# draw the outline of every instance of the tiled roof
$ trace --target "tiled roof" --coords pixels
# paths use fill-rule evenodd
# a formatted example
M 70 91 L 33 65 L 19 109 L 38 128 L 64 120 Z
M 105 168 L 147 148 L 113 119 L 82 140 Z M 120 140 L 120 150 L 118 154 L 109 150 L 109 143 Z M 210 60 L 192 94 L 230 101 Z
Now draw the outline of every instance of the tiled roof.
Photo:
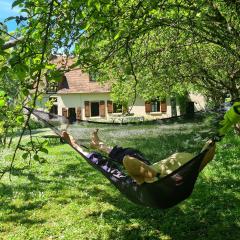
M 93 81 L 90 80 L 90 78 L 89 74 L 85 73 L 84 73 L 79 69 L 74 69 L 70 71 L 66 73 L 65 72 L 65 77 L 64 77 L 62 82 L 59 87 L 59 89 L 57 93 L 61 94 L 74 93 L 101 93 L 110 92 L 110 86 L 106 85 L 107 84 L 103 85 L 97 82 Z
M 91 81 L 89 74 L 82 72 L 82 70 L 78 68 L 76 68 L 69 71 L 64 74 L 63 80 L 60 84 L 57 93 L 61 94 L 76 93 L 103 93 L 110 92 L 110 87 L 108 84 L 104 84 L 104 85 L 95 81 Z M 72 65 L 74 62 L 73 58 L 66 59 L 65 57 L 61 57 L 57 56 L 59 57 L 54 57 L 51 61 L 51 62 L 56 64 L 59 69 L 62 68 L 67 68 L 67 67 Z

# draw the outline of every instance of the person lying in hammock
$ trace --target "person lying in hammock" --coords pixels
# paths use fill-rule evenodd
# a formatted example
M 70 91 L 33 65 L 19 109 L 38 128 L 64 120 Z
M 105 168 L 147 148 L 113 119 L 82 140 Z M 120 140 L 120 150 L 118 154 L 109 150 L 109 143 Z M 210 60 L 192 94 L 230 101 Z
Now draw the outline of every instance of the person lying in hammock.
M 124 148 L 116 146 L 114 147 L 108 146 L 102 142 L 99 138 L 98 133 L 98 128 L 92 134 L 90 143 L 91 147 L 101 152 L 108 154 L 109 158 L 115 161 L 124 166 L 129 176 L 139 185 L 146 183 L 152 183 L 170 174 L 180 167 L 194 158 L 194 155 L 186 152 L 176 153 L 172 155 L 167 158 L 153 164 L 148 161 L 141 152 L 135 149 L 131 148 Z M 207 163 L 213 159 L 215 152 L 215 145 L 212 141 L 208 141 L 203 148 L 202 151 L 208 149 L 206 154 L 199 169 L 200 172 L 204 168 Z M 75 139 L 64 130 L 62 133 L 62 138 L 64 139 L 77 150 L 81 152 L 86 155 L 88 154 L 83 149 L 80 145 L 78 145 Z M 114 169 L 113 165 L 109 165 L 108 161 L 100 163 L 104 166 L 105 171 L 108 173 L 119 171 L 119 169 Z M 121 171 L 119 174 L 121 175 Z

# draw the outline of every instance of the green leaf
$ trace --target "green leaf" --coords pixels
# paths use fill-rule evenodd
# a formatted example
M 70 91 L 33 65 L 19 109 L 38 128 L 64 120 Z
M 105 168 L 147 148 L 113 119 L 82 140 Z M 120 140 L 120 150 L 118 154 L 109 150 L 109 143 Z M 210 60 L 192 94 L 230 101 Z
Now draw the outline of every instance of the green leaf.
M 4 95 L 7 94 L 3 91 L 0 91 L 0 97 L 6 96 Z
M 5 100 L 4 99 L 0 99 L 0 107 L 6 106 L 5 105 Z
M 11 16 L 7 18 L 3 21 L 5 22 L 12 21 L 10 20 L 15 20 L 16 18 L 16 16 Z
M 29 90 L 27 89 L 23 89 L 22 93 L 23 93 L 24 96 L 28 96 L 29 94 Z
M 84 31 L 88 30 L 91 25 L 89 22 L 88 22 L 84 28 L 83 30 L 86 30 Z
M 17 116 L 16 121 L 19 123 L 23 123 L 24 121 L 24 117 L 22 116 Z
M 28 152 L 24 153 L 23 153 L 22 157 L 23 159 L 27 159 L 27 158 L 29 154 Z
M 46 140 L 45 139 L 42 143 L 42 146 L 46 146 L 45 147 L 49 145 L 49 142 Z
M 35 161 L 39 161 L 39 157 L 36 153 L 33 157 L 33 158 Z
M 24 0 L 17 0 L 12 3 L 12 8 L 13 8 L 24 2 Z
M 39 157 L 39 162 L 42 163 L 48 162 L 47 161 L 45 158 L 41 157 L 40 159 Z
M 101 6 L 100 2 L 96 2 L 95 5 L 96 8 L 99 12 L 101 8 Z
M 115 35 L 114 40 L 115 40 L 119 39 L 122 33 L 122 31 L 120 31 Z
M 41 148 L 40 151 L 44 153 L 48 154 L 48 150 L 45 148 Z
M 27 12 L 25 13 L 30 14 L 30 11 L 28 9 L 24 8 L 19 10 L 21 11 L 19 12 Z
M 88 0 L 88 3 L 87 3 L 89 7 L 92 5 L 93 0 Z

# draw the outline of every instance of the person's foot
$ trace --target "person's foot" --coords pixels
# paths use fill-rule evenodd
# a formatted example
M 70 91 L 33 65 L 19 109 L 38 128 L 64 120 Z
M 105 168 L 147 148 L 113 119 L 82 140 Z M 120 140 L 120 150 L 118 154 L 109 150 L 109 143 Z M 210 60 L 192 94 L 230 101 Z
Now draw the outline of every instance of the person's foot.
M 62 131 L 61 135 L 62 139 L 64 139 L 68 144 L 72 145 L 76 144 L 76 142 L 73 138 L 73 137 L 69 135 L 66 131 Z
M 99 138 L 98 135 L 98 133 L 99 129 L 95 129 L 92 133 L 91 137 L 91 141 L 90 146 L 93 148 L 100 148 L 100 147 L 102 143 Z

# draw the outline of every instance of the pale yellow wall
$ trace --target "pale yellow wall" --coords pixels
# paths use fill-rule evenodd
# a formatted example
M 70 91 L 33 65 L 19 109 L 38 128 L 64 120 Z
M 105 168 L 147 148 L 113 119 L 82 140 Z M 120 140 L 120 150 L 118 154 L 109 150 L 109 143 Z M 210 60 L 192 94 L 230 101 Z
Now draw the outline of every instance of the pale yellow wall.
M 171 117 L 171 108 L 170 101 L 171 100 L 167 99 L 167 112 L 165 113 L 158 112 L 154 112 L 146 113 L 145 110 L 145 101 L 143 99 L 139 98 L 137 98 L 133 107 L 132 108 L 131 113 L 132 113 L 136 116 L 143 116 L 147 119 L 164 118 Z
M 143 116 L 143 115 L 145 112 L 145 101 L 143 99 L 137 98 L 133 107 L 132 106 L 132 110 L 130 106 L 131 112 L 132 113 L 137 116 Z
M 85 112 L 84 103 L 86 101 L 94 102 L 94 101 L 98 102 L 101 101 L 105 101 L 105 105 L 106 107 L 107 105 L 107 100 L 111 99 L 109 93 L 94 93 L 90 94 L 86 93 L 77 93 L 75 94 L 64 94 L 58 95 L 58 114 L 61 115 L 62 115 L 62 108 L 73 108 L 80 107 L 82 112 L 82 119 L 85 120 L 86 120 L 85 116 Z M 108 118 L 107 107 L 105 109 L 105 114 Z M 97 118 L 101 118 L 99 117 L 94 117 Z
M 196 111 L 198 111 L 205 110 L 206 106 L 206 99 L 203 95 L 199 94 L 195 94 L 191 93 L 189 95 L 190 100 L 194 102 L 195 110 Z
M 107 114 L 107 101 L 110 100 L 110 93 L 77 93 L 75 94 L 61 94 L 57 95 L 58 101 L 58 114 L 62 116 L 62 108 L 75 108 L 80 107 L 82 112 L 81 115 L 83 120 L 86 120 L 85 113 L 84 102 L 87 101 L 93 102 L 94 101 L 105 101 L 105 118 L 107 119 L 115 117 L 122 114 Z M 167 113 L 156 112 L 146 113 L 145 110 L 145 102 L 142 98 L 137 98 L 134 106 L 132 107 L 131 112 L 134 116 L 144 116 L 144 118 L 149 119 L 162 118 L 166 118 L 171 117 L 171 107 L 170 98 L 167 98 Z M 205 108 L 206 102 L 203 96 L 198 94 L 190 94 L 190 100 L 194 102 L 196 111 L 202 110 Z M 177 107 L 177 115 L 180 115 L 180 109 L 178 104 Z M 42 104 L 48 100 L 49 96 L 44 98 L 44 99 Z M 97 119 L 101 117 L 93 117 Z
M 95 93 L 89 94 L 77 93 L 75 94 L 62 94 L 58 95 L 58 114 L 62 116 L 62 108 L 75 108 L 80 107 L 82 112 L 81 116 L 83 120 L 86 120 L 85 113 L 84 102 L 87 101 L 93 102 L 94 101 L 105 101 L 105 111 L 106 119 L 112 118 L 122 115 L 120 114 L 108 114 L 107 111 L 107 100 L 110 100 L 110 94 L 108 93 Z M 145 110 L 145 102 L 142 98 L 137 98 L 135 103 L 133 107 L 129 107 L 131 111 L 129 112 L 131 113 L 135 116 L 140 117 L 144 116 L 147 119 L 166 118 L 171 117 L 171 110 L 170 99 L 167 99 L 167 111 L 166 113 L 156 112 L 146 113 Z M 179 108 L 177 105 L 177 111 L 179 116 Z M 96 119 L 101 117 L 93 117 L 96 118 Z

